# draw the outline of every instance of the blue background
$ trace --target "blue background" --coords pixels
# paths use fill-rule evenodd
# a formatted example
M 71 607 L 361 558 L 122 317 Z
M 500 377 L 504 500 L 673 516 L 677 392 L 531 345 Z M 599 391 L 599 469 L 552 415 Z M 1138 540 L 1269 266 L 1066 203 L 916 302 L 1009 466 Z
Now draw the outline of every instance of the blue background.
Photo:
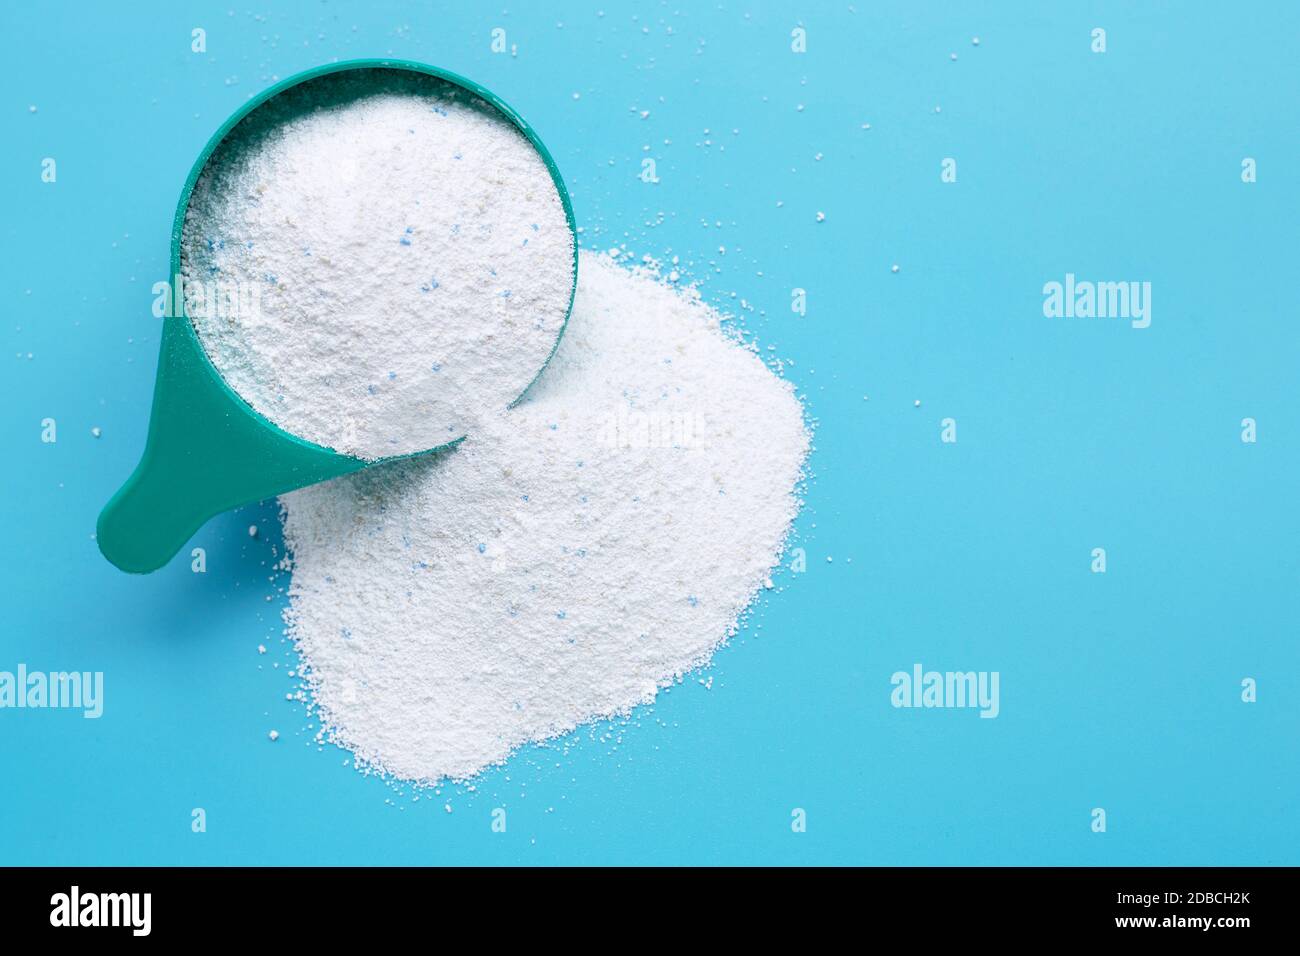
M 106 713 L 96 722 L 69 711 L 0 710 L 0 863 L 567 863 L 1300 864 L 1295 479 L 1300 453 L 1296 397 L 1297 7 L 1283 4 L 810 3 L 636 4 L 600 0 L 557 14 L 538 5 L 369 3 L 185 4 L 6 4 L 0 19 L 4 207 L 0 264 L 0 445 L 3 449 L 0 668 L 103 670 Z M 194 538 L 209 554 L 206 575 L 180 560 L 149 578 L 127 577 L 101 559 L 92 537 L 96 515 L 143 450 L 159 338 L 150 286 L 167 276 L 168 232 L 182 182 L 207 138 L 242 101 L 278 79 L 333 58 L 392 55 L 441 65 L 493 88 L 534 123 L 566 175 L 586 244 L 682 258 L 713 302 L 754 305 L 744 322 L 786 359 L 819 427 L 800 533 L 807 573 L 783 572 L 742 636 L 717 655 L 711 691 L 690 679 L 629 719 L 580 730 L 557 748 L 530 748 L 466 788 L 423 796 L 353 772 L 343 751 L 315 746 L 303 704 L 285 701 L 295 657 L 279 632 L 286 577 L 271 574 L 279 535 L 272 502 L 214 520 Z M 889 676 L 920 661 L 927 669 L 1000 671 L 1001 715 L 891 708 Z M 1069 271 L 1084 279 L 1151 281 L 1153 324 L 1043 317 L 1041 286 Z M 518 56 L 490 52 L 492 28 L 503 27 Z M 656 158 L 659 184 L 639 181 L 642 157 Z M 1108 573 L 1089 573 L 1093 547 L 1108 550 Z M 808 53 L 791 53 L 790 30 L 807 27 Z M 940 182 L 942 158 L 958 159 L 958 183 Z M 943 417 L 957 419 L 958 443 L 939 442 Z M 39 441 L 44 417 L 58 419 L 57 444 Z M 190 52 L 191 28 L 207 29 L 207 53 Z M 790 311 L 792 288 L 807 289 L 807 315 Z M 1092 27 L 1107 29 L 1107 53 L 1090 52 Z M 1242 418 L 1258 420 L 1258 443 L 1240 441 Z M 1258 680 L 1258 703 L 1240 701 L 1242 678 Z M 1258 160 L 1258 183 L 1240 181 L 1245 156 Z M 1107 810 L 1108 832 L 1091 832 L 1091 808 Z M 505 835 L 488 826 L 496 806 L 509 811 Z M 57 183 L 40 182 L 45 156 L 57 159 Z M 207 810 L 207 832 L 190 832 L 193 807 Z M 791 832 L 792 808 L 807 811 L 807 833 Z

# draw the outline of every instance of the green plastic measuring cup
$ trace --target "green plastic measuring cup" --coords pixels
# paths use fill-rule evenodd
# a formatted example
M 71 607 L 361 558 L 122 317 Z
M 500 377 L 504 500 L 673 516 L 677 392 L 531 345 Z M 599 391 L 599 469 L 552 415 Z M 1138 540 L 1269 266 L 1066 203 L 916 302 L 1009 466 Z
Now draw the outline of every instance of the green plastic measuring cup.
M 175 315 L 164 318 L 159 361 L 146 448 L 136 469 L 99 515 L 96 538 L 103 555 L 122 571 L 148 573 L 165 565 L 207 520 L 225 510 L 409 455 L 368 462 L 298 438 L 265 418 L 229 387 L 209 359 L 181 301 Z M 576 285 L 578 263 L 575 220 L 570 198 L 553 159 L 533 129 L 513 109 L 484 87 L 448 71 L 414 61 L 365 59 L 323 65 L 288 78 L 248 101 L 219 128 L 197 159 L 182 189 L 171 232 L 170 276 L 180 275 L 181 238 L 187 207 L 197 179 L 214 151 L 241 120 L 280 92 L 324 75 L 349 70 L 406 71 L 425 74 L 464 89 L 488 103 L 520 130 L 542 157 L 557 188 L 574 241 L 573 282 L 568 305 L 571 312 Z M 463 437 L 415 455 L 425 455 L 458 442 Z

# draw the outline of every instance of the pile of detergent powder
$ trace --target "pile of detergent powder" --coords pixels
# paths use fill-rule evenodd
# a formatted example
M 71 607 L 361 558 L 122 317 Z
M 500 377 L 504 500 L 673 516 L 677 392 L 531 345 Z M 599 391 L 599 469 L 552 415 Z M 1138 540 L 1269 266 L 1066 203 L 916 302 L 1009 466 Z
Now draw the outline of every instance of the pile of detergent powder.
M 693 293 L 607 255 L 581 252 L 574 306 L 554 355 L 546 362 L 568 311 L 574 248 L 558 192 L 540 156 L 514 126 L 466 94 L 424 77 L 332 75 L 295 88 L 255 111 L 215 153 L 196 186 L 184 227 L 182 264 L 186 283 L 215 279 L 263 285 L 257 313 L 193 320 L 213 365 L 252 406 L 289 432 L 352 454 L 375 459 L 464 440 L 435 454 L 386 463 L 281 497 L 292 575 L 286 621 L 320 725 L 318 738 L 348 748 L 363 768 L 409 781 L 465 780 L 528 742 L 550 739 L 595 718 L 627 713 L 709 659 L 771 577 L 795 516 L 809 437 L 796 394 Z

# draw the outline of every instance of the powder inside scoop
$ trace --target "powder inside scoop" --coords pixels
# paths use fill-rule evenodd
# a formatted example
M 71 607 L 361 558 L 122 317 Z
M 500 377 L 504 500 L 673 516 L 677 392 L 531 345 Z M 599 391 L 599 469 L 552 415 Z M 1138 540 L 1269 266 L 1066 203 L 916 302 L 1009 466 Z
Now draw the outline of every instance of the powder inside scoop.
M 559 193 L 542 158 L 522 134 L 491 107 L 450 84 L 418 74 L 373 69 L 328 75 L 292 88 L 255 110 L 224 139 L 198 178 L 187 211 L 180 250 L 188 313 L 211 360 L 228 384 L 257 411 L 296 436 L 368 460 L 425 450 L 462 437 L 484 414 L 495 414 L 519 397 L 545 363 L 564 324 L 573 283 L 573 241 Z

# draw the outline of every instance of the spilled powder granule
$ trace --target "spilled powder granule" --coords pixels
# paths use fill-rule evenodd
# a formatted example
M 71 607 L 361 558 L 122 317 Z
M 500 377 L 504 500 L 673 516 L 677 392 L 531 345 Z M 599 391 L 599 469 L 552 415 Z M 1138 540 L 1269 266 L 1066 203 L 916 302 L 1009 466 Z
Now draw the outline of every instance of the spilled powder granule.
M 557 189 L 540 155 L 517 129 L 488 106 L 453 86 L 423 75 L 385 69 L 327 75 L 288 90 L 252 112 L 223 142 L 203 169 L 188 206 L 180 251 L 187 309 L 205 350 L 222 376 L 253 408 L 291 433 L 339 451 L 371 459 L 435 448 L 470 432 L 478 415 L 502 410 L 525 390 L 552 351 L 566 316 L 572 287 L 573 240 Z
M 796 489 L 810 442 L 793 389 L 720 326 L 720 315 L 695 297 L 596 254 L 582 253 L 577 304 L 556 356 L 522 404 L 493 418 L 457 448 L 429 459 L 393 463 L 282 497 L 285 538 L 294 560 L 287 620 L 326 739 L 349 748 L 366 767 L 411 780 L 464 779 L 528 742 L 551 738 L 593 718 L 623 713 L 709 658 L 772 573 L 799 505 Z

